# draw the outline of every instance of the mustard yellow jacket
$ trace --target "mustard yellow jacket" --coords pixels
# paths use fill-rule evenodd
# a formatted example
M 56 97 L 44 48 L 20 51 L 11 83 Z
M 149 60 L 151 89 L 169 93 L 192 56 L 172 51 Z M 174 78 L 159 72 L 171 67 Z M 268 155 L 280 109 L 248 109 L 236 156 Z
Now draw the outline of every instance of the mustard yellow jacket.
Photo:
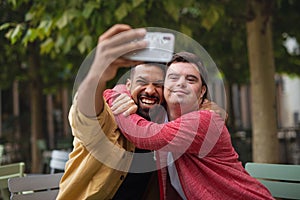
M 121 134 L 114 119 L 113 115 L 107 104 L 105 104 L 103 112 L 96 118 L 89 118 L 79 112 L 77 105 L 76 95 L 69 113 L 69 119 L 74 139 L 73 144 L 74 148 L 69 157 L 69 160 L 66 165 L 65 172 L 61 180 L 59 193 L 57 199 L 60 200 L 81 200 L 90 199 L 104 200 L 112 198 L 125 178 L 131 163 L 135 147 Z

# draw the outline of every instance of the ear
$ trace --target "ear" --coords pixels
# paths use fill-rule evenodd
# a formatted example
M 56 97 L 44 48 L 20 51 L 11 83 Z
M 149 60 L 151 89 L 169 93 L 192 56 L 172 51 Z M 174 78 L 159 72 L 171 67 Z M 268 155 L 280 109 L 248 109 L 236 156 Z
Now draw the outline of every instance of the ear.
M 200 97 L 203 98 L 203 97 L 207 90 L 207 88 L 204 84 L 203 86 L 202 84 L 201 93 Z
M 131 81 L 132 80 L 128 79 L 126 81 L 126 86 L 127 90 L 130 90 L 131 85 Z

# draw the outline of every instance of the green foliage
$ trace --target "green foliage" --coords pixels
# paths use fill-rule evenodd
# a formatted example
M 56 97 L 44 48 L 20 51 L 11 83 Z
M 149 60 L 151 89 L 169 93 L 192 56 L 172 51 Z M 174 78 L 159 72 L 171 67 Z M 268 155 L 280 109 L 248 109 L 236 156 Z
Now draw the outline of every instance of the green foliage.
M 273 31 L 274 37 L 274 54 L 277 72 L 284 73 L 295 74 L 300 75 L 300 54 L 290 54 L 286 48 L 283 44 L 286 40 L 288 35 L 290 37 L 295 37 L 299 45 L 300 43 L 300 24 L 298 23 L 300 19 L 299 11 L 300 7 L 300 2 L 292 0 L 286 1 L 282 0 L 278 0 L 276 8 L 274 11 L 274 33 Z M 300 47 L 298 46 L 298 51 L 300 51 Z
M 224 13 L 223 9 L 219 6 L 215 5 L 210 5 L 206 11 L 205 10 L 201 25 L 207 29 L 208 31 L 211 30 L 212 26 L 213 28 L 214 26 L 224 14 Z
M 166 0 L 162 2 L 164 3 L 163 4 L 166 9 L 167 7 L 166 11 L 173 19 L 176 22 L 180 21 L 179 20 L 180 15 L 180 11 L 181 7 L 177 3 L 182 4 L 181 2 L 185 2 L 183 1 L 176 1 L 176 4 L 175 2 L 172 2 L 172 0 Z
M 21 38 L 24 28 L 22 25 L 23 24 L 17 24 L 15 28 L 9 30 L 6 35 L 7 38 L 10 38 L 12 44 L 14 44 Z
M 118 21 L 123 19 L 124 17 L 128 15 L 128 12 L 130 12 L 132 8 L 131 8 L 130 4 L 126 3 L 128 2 L 123 2 L 115 11 L 114 13 Z
M 1 71 L 0 76 L 0 89 L 5 89 L 11 87 L 14 80 L 19 80 L 23 81 L 28 78 L 24 75 L 26 71 L 26 65 L 24 61 L 25 59 L 25 54 L 26 50 L 24 48 L 20 48 L 18 45 L 11 45 L 4 35 L 12 35 L 15 39 L 13 42 L 16 44 L 17 40 L 16 38 L 20 37 L 20 33 L 22 30 L 22 24 L 17 27 L 15 31 L 11 30 L 12 31 L 6 31 L 11 27 L 11 23 L 8 23 L 7 19 L 13 17 L 18 18 L 18 16 L 13 9 L 10 2 L 4 1 L 0 1 L 0 44 L 1 42 L 0 49 L 1 54 L 0 57 L 0 67 Z
M 114 0 L 90 0 L 86 1 L 74 0 L 69 1 L 65 0 L 57 1 L 45 0 L 41 1 L 35 0 L 10 0 L 1 2 L 1 22 L 0 27 L 1 41 L 5 40 L 4 36 L 9 39 L 10 43 L 4 42 L 8 50 L 12 44 L 15 48 L 25 50 L 16 53 L 22 57 L 29 43 L 39 42 L 40 59 L 45 61 L 41 67 L 43 72 L 42 77 L 51 74 L 59 74 L 51 76 L 60 81 L 69 81 L 71 77 L 64 73 L 60 73 L 68 66 L 74 74 L 80 65 L 81 60 L 73 58 L 81 58 L 88 54 L 96 45 L 98 36 L 115 23 L 127 23 L 134 27 L 163 27 L 179 31 L 195 39 L 205 48 L 225 75 L 226 79 L 230 82 L 242 83 L 248 81 L 249 74 L 248 65 L 245 26 L 246 20 L 245 11 L 245 2 L 234 0 L 213 1 L 179 0 L 166 0 L 162 1 L 150 0 L 124 0 L 120 1 Z M 290 23 L 299 21 L 299 1 L 291 1 L 277 0 L 274 16 L 274 46 L 277 71 L 287 71 L 291 73 L 299 73 L 299 56 L 293 56 L 288 54 L 282 43 L 284 39 L 281 34 L 285 32 L 299 40 L 299 32 L 300 28 L 298 23 Z M 12 66 L 3 59 L 1 65 Z M 52 66 L 56 65 L 61 67 L 49 67 L 48 61 Z M 10 62 L 17 63 L 12 58 Z M 60 79 L 63 75 L 69 77 Z M 20 63 L 26 63 L 25 59 Z M 43 80 L 47 82 L 47 76 Z
M 79 43 L 78 46 L 78 48 L 80 52 L 80 53 L 84 54 L 83 53 L 88 51 L 90 48 L 91 47 L 94 45 L 92 37 L 89 35 L 85 35 Z

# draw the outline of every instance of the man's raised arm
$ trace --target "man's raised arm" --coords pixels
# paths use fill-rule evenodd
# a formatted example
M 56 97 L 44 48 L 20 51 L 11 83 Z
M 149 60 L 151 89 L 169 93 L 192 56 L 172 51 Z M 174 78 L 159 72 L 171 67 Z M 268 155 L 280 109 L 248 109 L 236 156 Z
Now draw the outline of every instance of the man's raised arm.
M 144 40 L 136 40 L 144 37 L 146 33 L 146 29 L 132 29 L 130 26 L 122 24 L 117 24 L 112 27 L 102 34 L 99 38 L 94 60 L 90 69 L 87 75 L 81 84 L 78 89 L 78 93 L 77 97 L 79 110 L 85 115 L 90 117 L 94 117 L 98 115 L 102 112 L 104 104 L 103 96 L 103 92 L 106 88 L 106 83 L 110 80 L 114 78 L 117 72 L 120 67 L 128 67 L 139 64 L 142 62 L 133 61 L 123 58 L 122 59 L 122 55 L 134 50 L 144 48 L 148 45 Z

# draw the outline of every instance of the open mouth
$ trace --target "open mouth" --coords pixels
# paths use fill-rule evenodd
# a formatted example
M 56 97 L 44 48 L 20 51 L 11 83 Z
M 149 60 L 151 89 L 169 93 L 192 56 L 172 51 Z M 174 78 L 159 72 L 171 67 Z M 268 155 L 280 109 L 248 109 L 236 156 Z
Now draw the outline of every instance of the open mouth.
M 141 104 L 151 106 L 159 103 L 159 99 L 156 97 L 150 97 L 144 96 L 140 96 L 139 100 Z

